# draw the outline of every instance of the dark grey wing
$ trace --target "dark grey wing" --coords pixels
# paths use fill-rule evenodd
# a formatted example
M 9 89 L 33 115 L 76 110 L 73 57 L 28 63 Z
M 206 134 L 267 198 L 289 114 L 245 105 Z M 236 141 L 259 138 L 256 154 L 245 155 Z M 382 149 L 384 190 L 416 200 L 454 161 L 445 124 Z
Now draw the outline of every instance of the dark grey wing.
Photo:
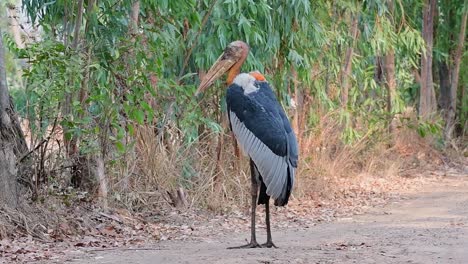
M 295 168 L 297 168 L 298 156 L 298 147 L 297 140 L 296 136 L 286 115 L 282 107 L 278 106 L 279 114 L 282 120 L 284 129 L 286 133 L 288 158 L 291 164 Z M 269 86 L 267 82 L 260 82 L 259 85 L 261 87 L 260 91 L 262 91 L 265 95 L 269 97 L 271 101 L 277 101 L 276 97 L 273 92 Z
M 295 185 L 294 184 L 295 175 L 295 171 L 297 167 L 298 159 L 298 145 L 296 136 L 294 132 L 291 127 L 290 123 L 284 112 L 281 113 L 281 114 L 283 121 L 283 123 L 285 127 L 287 144 L 287 155 L 289 168 L 289 172 L 292 176 L 291 177 L 291 186 Z
M 274 97 L 273 98 L 267 93 L 272 91 L 269 87 L 263 87 L 267 82 L 257 83 L 254 84 L 260 89 L 256 92 L 246 95 L 241 87 L 235 84 L 231 85 L 228 90 L 226 98 L 229 118 L 232 130 L 244 152 L 254 161 L 267 188 L 267 194 L 275 199 L 287 199 L 290 193 L 294 179 L 294 167 L 289 157 L 290 148 L 295 148 L 297 153 L 297 143 L 289 143 L 291 137 L 285 129 L 285 119 L 290 131 L 290 126 L 282 108 Z M 297 154 L 295 160 L 297 161 Z
M 283 108 L 279 104 L 275 95 L 273 91 L 267 82 L 259 82 L 258 84 L 262 93 L 269 98 L 271 102 L 275 102 L 278 106 L 277 108 L 282 120 L 284 129 L 286 133 L 287 149 L 288 166 L 289 180 L 291 181 L 290 186 L 287 186 L 287 190 L 284 191 L 287 192 L 287 197 L 292 190 L 292 186 L 294 185 L 295 173 L 298 163 L 298 145 L 296 136 L 291 126 L 290 122 L 285 113 Z

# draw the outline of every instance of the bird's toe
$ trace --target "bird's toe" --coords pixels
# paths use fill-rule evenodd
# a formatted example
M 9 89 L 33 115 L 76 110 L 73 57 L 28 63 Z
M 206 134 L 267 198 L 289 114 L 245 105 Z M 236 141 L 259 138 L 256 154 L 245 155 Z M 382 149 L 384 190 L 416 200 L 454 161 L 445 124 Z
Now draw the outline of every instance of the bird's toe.
M 263 246 L 259 244 L 255 241 L 253 242 L 251 242 L 245 245 L 232 247 L 228 247 L 227 249 L 241 249 L 256 248 L 260 248 Z
M 272 248 L 279 248 L 271 241 L 267 241 L 267 242 L 261 245 L 261 247 Z

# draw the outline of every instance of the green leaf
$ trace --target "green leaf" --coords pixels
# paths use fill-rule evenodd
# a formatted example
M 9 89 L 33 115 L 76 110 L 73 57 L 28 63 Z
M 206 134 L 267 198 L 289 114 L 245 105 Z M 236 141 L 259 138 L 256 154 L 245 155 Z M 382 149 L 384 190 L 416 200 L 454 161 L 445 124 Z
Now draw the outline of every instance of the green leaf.
M 145 114 L 142 110 L 136 109 L 133 112 L 133 116 L 136 121 L 141 125 L 145 124 L 144 123 L 145 118 Z
M 125 151 L 125 147 L 123 143 L 119 141 L 117 141 L 116 140 L 115 145 L 117 149 L 120 153 L 124 153 Z

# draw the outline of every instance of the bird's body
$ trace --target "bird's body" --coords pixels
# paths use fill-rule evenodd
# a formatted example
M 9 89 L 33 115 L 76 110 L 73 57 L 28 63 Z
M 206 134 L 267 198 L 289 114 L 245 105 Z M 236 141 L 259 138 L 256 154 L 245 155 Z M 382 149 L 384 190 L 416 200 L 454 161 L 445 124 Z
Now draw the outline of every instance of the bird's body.
M 257 204 L 265 204 L 267 235 L 267 243 L 262 246 L 275 247 L 272 241 L 270 225 L 269 202 L 270 197 L 274 198 L 276 206 L 283 206 L 287 204 L 293 187 L 298 158 L 298 149 L 296 137 L 291 127 L 289 120 L 264 76 L 257 72 L 245 73 L 240 73 L 240 69 L 248 54 L 249 47 L 241 40 L 230 43 L 218 60 L 211 68 L 202 81 L 198 89 L 197 94 L 207 88 L 224 73 L 228 72 L 227 82 L 228 88 L 226 96 L 228 115 L 232 132 L 246 155 L 250 158 L 251 180 L 252 187 L 251 196 L 251 240 L 249 244 L 237 248 L 243 248 L 262 247 L 256 242 L 255 225 L 255 213 Z
M 275 201 L 275 205 L 283 206 L 287 204 L 294 182 L 295 169 L 297 165 L 297 141 L 282 107 L 278 102 L 267 81 L 260 81 L 250 74 L 240 73 L 228 88 L 226 97 L 228 113 L 231 129 L 245 154 L 252 159 L 260 176 L 258 182 L 265 185 L 266 191 L 261 188 L 259 196 L 259 204 L 264 204 L 270 195 Z

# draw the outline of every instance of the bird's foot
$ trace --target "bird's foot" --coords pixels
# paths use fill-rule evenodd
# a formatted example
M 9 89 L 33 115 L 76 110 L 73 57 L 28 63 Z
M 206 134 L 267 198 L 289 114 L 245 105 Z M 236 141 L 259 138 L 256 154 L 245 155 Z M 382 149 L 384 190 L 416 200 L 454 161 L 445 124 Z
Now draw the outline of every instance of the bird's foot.
M 226 249 L 240 249 L 257 248 L 261 248 L 262 246 L 255 241 L 251 241 L 251 242 L 245 245 L 233 247 L 229 247 Z
M 267 241 L 266 243 L 261 245 L 261 247 L 272 248 L 272 247 L 275 248 L 279 248 L 271 241 Z

